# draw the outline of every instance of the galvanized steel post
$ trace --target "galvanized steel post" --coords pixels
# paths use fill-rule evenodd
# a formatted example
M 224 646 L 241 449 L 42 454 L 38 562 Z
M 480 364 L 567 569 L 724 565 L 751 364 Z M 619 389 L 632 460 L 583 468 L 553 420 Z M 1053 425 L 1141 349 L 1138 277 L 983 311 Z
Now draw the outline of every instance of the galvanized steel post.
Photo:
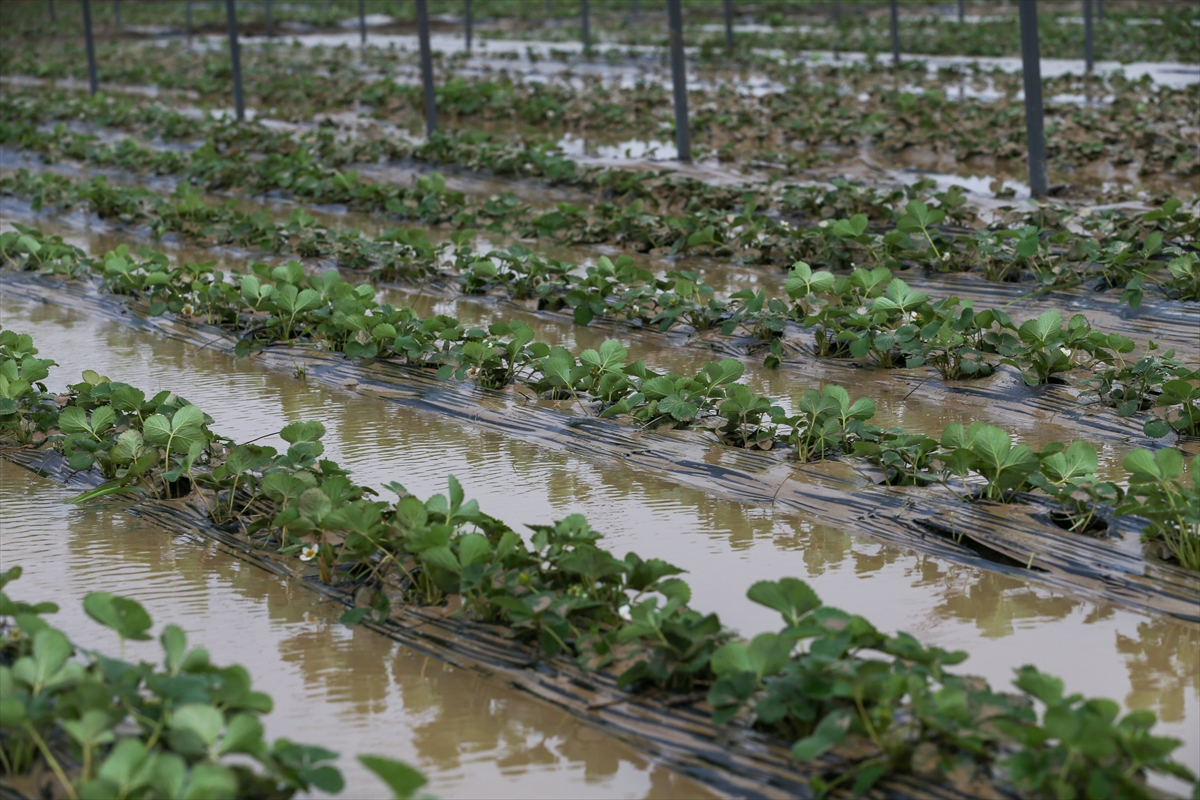
M 225 0 L 233 82 L 236 118 L 239 122 L 244 120 L 245 112 L 237 28 L 235 0 Z
M 89 85 L 90 95 L 95 96 L 98 90 L 98 83 L 90 5 L 90 0 L 83 0 L 82 5 L 85 39 L 85 45 L 88 67 Z
M 122 27 L 120 12 L 119 0 L 113 0 L 113 8 L 115 24 L 118 28 Z
M 1094 50 L 1092 4 L 1092 0 L 1084 0 L 1085 53 L 1085 70 L 1088 75 L 1094 72 Z
M 1037 0 L 1018 0 L 1022 51 L 1030 183 L 1032 194 L 1038 197 L 1046 196 L 1048 190 L 1047 167 L 1040 68 L 1040 55 L 1038 35 Z
M 961 24 L 965 23 L 965 0 L 958 0 L 957 6 L 958 14 L 958 22 Z
M 185 0 L 185 28 L 188 44 L 190 47 L 192 41 L 193 31 L 192 4 L 192 0 Z
M 367 38 L 367 31 L 365 19 L 365 0 L 358 0 L 359 30 L 360 28 L 360 45 L 366 46 L 365 45 Z
M 726 47 L 731 54 L 734 48 L 733 25 L 733 0 L 724 0 L 724 18 Z
M 424 97 L 424 109 L 427 135 L 431 137 L 437 132 L 436 103 L 434 85 L 428 13 L 427 6 L 427 0 L 416 0 L 421 69 Z
M 56 23 L 56 12 L 54 0 L 49 0 L 48 6 L 50 19 L 52 23 Z
M 471 0 L 464 0 L 465 34 L 465 45 L 468 52 L 472 49 L 472 13 Z
M 670 54 L 673 84 L 677 152 L 679 161 L 691 161 L 687 101 L 686 66 L 684 59 L 682 14 L 680 0 L 667 0 L 668 17 L 670 36 Z
M 892 47 L 893 61 L 893 65 L 899 65 L 900 61 L 900 48 L 898 24 L 898 9 L 897 0 L 890 0 L 889 4 L 890 8 L 891 43 Z
M 585 53 L 591 50 L 591 45 L 589 19 L 589 5 L 588 0 L 581 0 L 582 43 Z
M 266 33 L 268 39 L 273 38 L 272 0 L 264 0 L 265 9 Z

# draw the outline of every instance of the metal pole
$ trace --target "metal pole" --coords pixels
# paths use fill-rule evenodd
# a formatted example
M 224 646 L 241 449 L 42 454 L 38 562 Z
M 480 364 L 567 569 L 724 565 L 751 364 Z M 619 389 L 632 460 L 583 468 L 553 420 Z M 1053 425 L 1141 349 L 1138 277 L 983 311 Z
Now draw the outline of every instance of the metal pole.
M 424 105 L 427 136 L 432 137 L 437 131 L 436 106 L 432 61 L 427 4 L 427 0 L 416 0 L 419 41 L 420 45 L 420 56 L 424 94 Z
M 190 48 L 192 40 L 193 32 L 192 3 L 192 0 L 185 0 L 185 27 L 188 44 Z
M 834 7 L 834 23 L 840 25 L 842 9 L 841 4 L 841 0 L 835 0 Z
M 56 11 L 55 7 L 54 0 L 49 0 L 49 11 L 50 19 L 52 23 L 56 23 Z
M 1085 53 L 1085 69 L 1087 74 L 1092 74 L 1094 70 L 1094 50 L 1092 4 L 1092 0 L 1084 0 Z
M 1104 22 L 1104 9 L 1103 0 L 1097 0 L 1097 17 L 1099 22 Z
M 89 80 L 89 87 L 91 96 L 96 96 L 98 89 L 98 81 L 94 46 L 92 22 L 90 7 L 90 0 L 83 0 L 82 5 Z
M 113 0 L 113 9 L 116 28 L 122 27 L 120 12 L 119 0 Z
M 890 15 L 891 37 L 893 60 L 894 65 L 899 65 L 900 61 L 900 47 L 898 25 L 898 7 L 897 0 L 890 0 Z
M 1045 144 L 1037 12 L 1037 0 L 1019 0 L 1020 31 L 1022 50 L 1030 181 L 1032 194 L 1037 197 L 1045 196 L 1048 191 L 1046 148 Z
M 465 38 L 466 48 L 468 52 L 471 50 L 472 42 L 472 13 L 471 0 L 464 0 L 465 24 Z
M 732 53 L 734 48 L 733 27 L 733 0 L 724 0 L 724 17 L 726 46 L 728 51 Z
M 684 59 L 682 15 L 680 0 L 667 0 L 667 5 L 670 34 L 670 55 L 672 71 L 678 159 L 682 161 L 690 161 L 690 134 L 688 121 L 686 67 Z
M 266 24 L 266 34 L 268 39 L 273 38 L 272 0 L 264 0 Z
M 958 0 L 957 6 L 958 8 L 958 20 L 960 25 L 965 23 L 965 0 Z
M 358 0 L 359 23 L 360 31 L 360 45 L 365 46 L 367 39 L 367 31 L 365 19 L 365 0 Z
M 236 17 L 235 0 L 225 0 L 232 73 L 234 84 L 234 92 L 236 119 L 240 122 L 244 120 L 245 112 L 239 49 Z
M 591 47 L 589 20 L 589 5 L 588 0 L 581 0 L 582 41 L 585 54 L 590 51 Z
M 634 22 L 637 22 L 639 18 L 639 9 L 638 0 L 631 0 L 631 17 Z

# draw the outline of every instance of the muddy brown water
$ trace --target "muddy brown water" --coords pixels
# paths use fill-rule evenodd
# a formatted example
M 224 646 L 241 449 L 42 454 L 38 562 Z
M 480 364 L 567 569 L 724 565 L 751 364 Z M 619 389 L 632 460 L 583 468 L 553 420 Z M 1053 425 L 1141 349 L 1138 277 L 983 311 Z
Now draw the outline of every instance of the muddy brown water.
M 515 525 L 549 522 L 574 512 L 584 513 L 615 550 L 665 558 L 689 570 L 698 609 L 719 611 L 726 622 L 748 635 L 779 626 L 774 614 L 745 600 L 745 590 L 755 581 L 791 575 L 809 580 L 826 602 L 866 616 L 885 630 L 907 630 L 936 645 L 967 650 L 972 655 L 963 668 L 1006 687 L 1014 668 L 1028 662 L 1066 678 L 1069 690 L 1112 697 L 1130 708 L 1154 708 L 1163 719 L 1162 731 L 1185 740 L 1179 757 L 1195 770 L 1200 762 L 1200 627 L 1085 601 L 1008 576 L 959 565 L 855 536 L 853 524 L 830 526 L 799 514 L 716 498 L 706 492 L 664 481 L 616 461 L 581 458 L 426 413 L 294 380 L 210 349 L 202 350 L 48 304 L 25 303 L 9 297 L 0 301 L 3 326 L 33 333 L 43 354 L 63 365 L 51 377 L 59 389 L 87 367 L 151 390 L 172 387 L 215 417 L 214 429 L 238 439 L 257 437 L 298 419 L 320 419 L 328 426 L 327 453 L 372 486 L 398 480 L 420 496 L 445 491 L 445 474 L 456 474 L 484 511 Z M 78 592 L 117 586 L 135 597 L 143 579 L 125 555 L 99 549 L 89 536 L 106 528 L 84 520 L 78 526 L 79 558 L 43 558 L 46 547 L 4 535 L 5 556 L 35 563 L 49 585 L 79 586 Z M 361 663 L 384 658 L 378 645 L 338 649 L 339 636 L 360 638 L 333 625 L 331 616 L 309 623 L 296 622 L 290 635 L 314 643 L 311 651 L 293 646 L 293 664 L 313 662 L 312 672 L 369 669 Z M 347 713 L 312 699 L 312 683 L 299 666 L 295 684 L 263 685 L 298 722 L 311 719 L 317 742 Z M 443 796 L 472 796 L 474 768 L 443 768 L 418 752 L 411 758 L 434 776 L 433 791 Z M 383 701 L 360 700 L 354 730 L 375 731 L 392 724 L 393 709 Z M 157 620 L 182 622 L 190 599 L 165 596 L 149 607 Z M 60 540 L 49 513 L 39 509 L 25 516 L 32 531 Z M 537 779 L 517 776 L 503 786 L 505 795 L 522 796 L 539 792 Z M 638 789 L 580 788 L 588 794 L 649 794 L 655 779 L 643 777 Z M 240 607 L 204 641 L 247 627 L 236 615 L 252 613 Z M 267 588 L 277 579 L 251 571 L 238 579 Z M 205 548 L 196 542 L 177 542 L 176 561 Z M 524 739 L 529 759 L 546 758 L 532 733 Z M 246 646 L 230 640 L 228 660 L 247 661 Z M 217 572 L 193 591 L 216 593 L 222 584 Z M 252 672 L 261 680 L 279 670 L 273 660 Z M 503 759 L 495 748 L 480 751 L 479 760 Z M 224 607 L 219 595 L 209 594 L 204 608 Z M 462 687 L 448 693 L 483 693 L 482 689 Z M 366 751 L 331 741 L 345 752 Z M 30 500 L 7 501 L 23 510 Z M 147 546 L 142 535 L 128 545 Z M 497 795 L 496 783 L 481 792 Z
M 385 754 L 418 765 L 431 780 L 430 789 L 443 797 L 538 797 L 585 796 L 666 798 L 711 796 L 704 787 L 655 765 L 625 745 L 580 724 L 565 713 L 470 670 L 458 669 L 414 652 L 367 629 L 349 629 L 337 623 L 342 608 L 233 557 L 211 542 L 167 535 L 115 508 L 71 506 L 64 501 L 75 492 L 0 460 L 0 504 L 4 509 L 3 536 L 6 567 L 20 562 L 26 572 L 9 590 L 20 599 L 53 599 L 61 608 L 51 619 L 82 646 L 117 653 L 115 636 L 86 617 L 80 603 L 89 591 L 110 591 L 137 599 L 148 609 L 158 629 L 170 622 L 185 628 L 192 646 L 205 646 L 217 664 L 240 663 L 249 669 L 258 687 L 275 697 L 275 710 L 266 718 L 267 736 L 327 746 L 341 754 L 338 764 L 348 782 L 341 796 L 354 798 L 389 797 L 386 787 L 357 763 L 356 753 Z M 129 660 L 161 661 L 157 642 L 129 642 L 126 655 Z

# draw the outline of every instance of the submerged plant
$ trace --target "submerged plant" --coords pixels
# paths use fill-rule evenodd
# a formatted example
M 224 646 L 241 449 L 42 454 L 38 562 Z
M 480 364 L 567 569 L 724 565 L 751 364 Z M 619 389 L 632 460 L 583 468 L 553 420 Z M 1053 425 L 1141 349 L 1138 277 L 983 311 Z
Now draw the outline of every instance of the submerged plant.
M 1143 530 L 1143 540 L 1160 543 L 1171 557 L 1187 569 L 1200 570 L 1200 472 L 1193 467 L 1186 478 L 1183 456 L 1177 449 L 1162 449 L 1152 453 L 1140 448 L 1130 453 L 1123 462 L 1130 483 L 1124 502 L 1116 509 L 1119 514 L 1133 514 L 1148 521 Z

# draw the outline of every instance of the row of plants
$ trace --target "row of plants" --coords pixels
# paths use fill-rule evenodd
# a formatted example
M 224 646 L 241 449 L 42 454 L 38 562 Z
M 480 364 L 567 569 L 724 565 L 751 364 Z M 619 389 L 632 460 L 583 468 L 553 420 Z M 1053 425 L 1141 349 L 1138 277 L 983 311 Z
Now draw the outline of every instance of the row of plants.
M 11 778 L 43 773 L 38 790 L 54 797 L 193 800 L 204 798 L 285 798 L 314 789 L 335 795 L 345 788 L 341 772 L 332 764 L 338 754 L 322 747 L 295 743 L 284 737 L 268 743 L 261 718 L 274 707 L 270 695 L 254 689 L 248 672 L 241 665 L 218 666 L 203 647 L 189 648 L 185 632 L 175 624 L 165 626 L 158 637 L 163 649 L 162 664 L 125 661 L 125 642 L 149 640 L 153 621 L 138 601 L 106 592 L 90 592 L 82 602 L 87 615 L 119 636 L 120 658 L 74 644 L 67 633 L 44 617 L 59 610 L 53 602 L 28 603 L 10 598 L 8 586 L 22 574 L 21 566 L 11 566 L 0 577 L 0 773 Z M 410 798 L 427 780 L 405 763 L 377 756 L 359 756 L 360 762 L 386 782 L 398 799 Z M 1 373 L 16 354 L 7 330 Z
M 993 280 L 1017 280 L 1029 275 L 1045 286 L 1072 286 L 1088 281 L 1105 286 L 1123 286 L 1122 300 L 1136 306 L 1150 287 L 1170 298 L 1192 300 L 1200 297 L 1200 264 L 1190 238 L 1200 224 L 1200 217 L 1173 198 L 1158 209 L 1126 219 L 1103 215 L 1090 223 L 1094 236 L 1073 238 L 1069 231 L 1040 224 L 1058 222 L 1061 214 L 1044 214 L 1032 224 L 1011 226 L 1003 223 L 964 232 L 947 227 L 948 221 L 973 218 L 959 189 L 932 193 L 928 203 L 918 198 L 933 186 L 925 181 L 890 193 L 857 193 L 845 181 L 830 190 L 788 188 L 779 205 L 790 218 L 763 213 L 751 195 L 734 202 L 727 191 L 721 203 L 694 183 L 673 183 L 667 191 L 692 196 L 679 215 L 652 211 L 641 196 L 629 202 L 598 202 L 588 207 L 560 202 L 551 210 L 532 207 L 508 192 L 478 200 L 448 189 L 443 178 L 435 173 L 421 177 L 411 188 L 370 182 L 353 169 L 342 172 L 320 164 L 313 143 L 291 141 L 289 147 L 260 159 L 240 150 L 222 157 L 213 142 L 190 153 L 148 149 L 130 140 L 107 145 L 59 127 L 49 132 L 26 125 L 0 125 L 0 140 L 50 153 L 56 141 L 84 141 L 69 154 L 97 164 L 136 164 L 183 177 L 178 192 L 192 213 L 206 210 L 191 185 L 212 191 L 238 187 L 256 193 L 285 191 L 298 199 L 321 203 L 338 203 L 405 219 L 459 228 L 482 227 L 494 233 L 578 243 L 610 243 L 644 251 L 738 256 L 749 262 L 806 261 L 838 267 L 861 262 L 906 269 L 915 266 L 938 272 L 974 270 Z M 33 198 L 36 206 L 87 203 L 103 216 L 129 220 L 156 213 L 167 202 L 148 190 L 111 186 L 104 180 L 84 185 L 53 176 L 20 173 L 0 182 L 0 190 Z M 863 212 L 842 220 L 807 222 L 813 209 L 823 214 L 863 205 L 889 218 L 875 223 Z M 623 181 L 636 180 L 635 173 L 621 173 Z M 627 182 L 610 187 L 622 192 Z
M 288 450 L 229 442 L 209 431 L 204 413 L 169 393 L 150 399 L 133 387 L 90 373 L 57 399 L 39 385 L 53 362 L 38 358 L 29 336 L 0 332 L 0 375 L 24 374 L 26 386 L 0 414 L 0 433 L 11 442 L 31 438 L 24 432 L 35 428 L 38 445 L 68 453 L 77 422 L 110 453 L 137 441 L 154 450 L 150 468 L 133 476 L 118 464 L 115 480 L 84 497 L 131 491 L 154 497 L 189 495 L 217 522 L 269 552 L 298 556 L 321 581 L 352 592 L 361 602 L 344 616 L 344 622 L 385 621 L 408 605 L 450 607 L 465 620 L 503 624 L 514 639 L 532 644 L 546 656 L 567 655 L 585 669 L 617 673 L 620 686 L 639 692 L 706 694 L 718 725 L 736 718 L 793 743 L 792 753 L 816 773 L 813 786 L 822 793 L 845 783 L 861 793 L 889 774 L 911 772 L 933 779 L 999 780 L 1033 796 L 1152 796 L 1144 777 L 1156 771 L 1194 782 L 1189 770 L 1169 758 L 1180 742 L 1153 734 L 1154 712 L 1120 713 L 1115 702 L 1064 694 L 1062 682 L 1027 666 L 1018 672 L 1017 697 L 996 692 L 983 681 L 950 673 L 967 655 L 926 646 L 908 634 L 885 635 L 862 617 L 823 605 L 809 586 L 795 579 L 755 583 L 748 598 L 782 613 L 784 628 L 746 642 L 722 625 L 718 617 L 690 608 L 692 591 L 673 564 L 631 553 L 620 559 L 600 545 L 601 536 L 579 515 L 532 528 L 528 539 L 481 511 L 452 476 L 446 493 L 421 501 L 395 482 L 386 486 L 398 499 L 383 501 L 323 455 L 323 426 L 315 422 L 292 423 L 279 432 Z M 176 634 L 164 635 L 169 665 L 190 663 Z M 202 731 L 217 750 L 230 737 L 213 718 Z M 118 632 L 149 627 L 123 620 Z M 171 730 L 192 729 L 186 715 Z
M 732 446 L 765 449 L 789 447 L 795 458 L 808 462 L 842 454 L 866 460 L 882 472 L 882 481 L 893 486 L 941 483 L 964 497 L 1006 501 L 1037 488 L 1055 501 L 1063 528 L 1089 531 L 1102 504 L 1152 520 L 1143 533 L 1148 541 L 1161 541 L 1169 555 L 1189 568 L 1200 568 L 1200 536 L 1195 521 L 1177 501 L 1193 497 L 1196 489 L 1182 480 L 1182 461 L 1174 462 L 1158 497 L 1141 499 L 1097 478 L 1095 449 L 1081 441 L 1067 449 L 1072 455 L 1068 470 L 1062 445 L 1053 443 L 1040 453 L 1013 443 L 1006 432 L 982 423 L 948 426 L 938 439 L 870 424 L 876 406 L 869 398 L 852 399 L 843 387 L 829 385 L 804 391 L 793 409 L 786 409 L 741 382 L 745 364 L 735 359 L 709 362 L 693 375 L 655 372 L 642 361 L 629 362 L 627 350 L 616 339 L 577 354 L 535 340 L 534 331 L 521 322 L 494 322 L 486 329 L 466 326 L 444 314 L 423 319 L 410 307 L 396 308 L 376 301 L 372 285 L 348 283 L 335 271 L 309 277 L 298 261 L 279 265 L 253 264 L 249 273 L 215 271 L 211 263 L 174 266 L 163 253 L 123 246 L 94 262 L 61 241 L 42 248 L 28 233 L 5 233 L 0 247 L 51 252 L 51 245 L 69 251 L 58 257 L 86 267 L 99 279 L 101 290 L 146 301 L 152 315 L 170 313 L 200 319 L 239 336 L 234 353 L 243 357 L 276 344 L 316 346 L 354 359 L 386 359 L 436 371 L 440 379 L 472 380 L 483 388 L 500 389 L 517 382 L 546 400 L 568 401 L 585 414 L 604 418 L 628 417 L 639 425 L 710 430 L 718 440 Z M 945 301 L 936 310 L 946 318 L 937 324 L 942 350 L 930 360 L 941 370 L 982 371 L 987 347 L 1007 354 L 1005 360 L 1044 380 L 1075 363 L 1064 352 L 1112 361 L 1096 375 L 1097 390 L 1119 413 L 1133 414 L 1157 392 L 1155 402 L 1172 408 L 1165 418 L 1153 417 L 1143 426 L 1149 435 L 1194 431 L 1200 418 L 1200 376 L 1176 360 L 1150 351 L 1135 363 L 1120 361 L 1120 354 L 1132 350 L 1132 340 L 1092 331 L 1081 316 L 1064 325 L 1056 311 L 1017 327 L 1000 311 L 982 311 L 978 330 L 972 308 Z M 928 298 L 916 296 L 895 278 L 885 291 L 865 284 L 872 277 L 883 279 L 861 269 L 849 280 L 850 302 L 871 304 L 870 312 L 852 312 L 868 327 L 849 346 L 869 349 L 860 355 L 880 354 L 884 338 L 902 336 L 899 331 L 918 327 L 917 313 L 933 313 Z M 817 342 L 845 340 L 841 333 L 834 337 L 829 326 L 848 320 L 844 312 L 821 315 L 825 300 L 816 296 L 836 292 L 837 279 L 797 264 L 789 291 L 821 320 Z M 77 469 L 93 465 L 95 444 L 84 435 L 67 452 Z M 896 335 L 881 329 L 884 317 L 901 320 Z M 946 340 L 948 328 L 963 340 L 955 351 Z M 871 330 L 870 320 L 879 317 L 880 328 Z
M 887 152 L 915 146 L 951 154 L 960 161 L 980 154 L 1019 159 L 1024 151 L 1023 115 L 1014 79 L 992 70 L 985 93 L 954 97 L 954 76 L 904 70 L 905 87 L 881 88 L 879 79 L 885 67 L 811 66 L 792 58 L 784 64 L 761 65 L 784 89 L 759 97 L 733 90 L 726 79 L 716 88 L 694 87 L 692 129 L 698 153 L 792 172 L 830 161 L 829 144 L 849 148 L 868 142 Z M 500 126 L 544 139 L 570 131 L 621 137 L 668 138 L 672 123 L 667 89 L 657 80 L 640 81 L 631 88 L 596 80 L 578 88 L 568 81 L 525 82 L 453 75 L 462 64 L 449 57 L 438 91 L 439 112 L 455 124 L 494 128 Z M 372 115 L 415 131 L 420 127 L 422 102 L 419 88 L 410 81 L 411 58 L 391 50 L 362 59 L 348 50 L 311 49 L 298 45 L 248 51 L 246 92 L 259 112 L 303 123 L 321 113 L 370 106 Z M 1101 96 L 1114 93 L 1111 104 L 1080 106 L 1073 102 L 1049 104 L 1049 156 L 1055 168 L 1069 169 L 1103 160 L 1121 166 L 1136 162 L 1141 173 L 1172 171 L 1187 176 L 1200 164 L 1196 142 L 1177 122 L 1188 117 L 1195 101 L 1193 89 L 1157 88 L 1129 81 L 1095 79 L 1086 91 Z M 101 57 L 106 69 L 100 80 L 142 83 L 198 94 L 208 106 L 228 106 L 229 67 L 226 55 L 213 50 L 186 60 L 171 48 L 125 46 Z M 14 52 L 5 72 L 45 75 L 82 74 L 78 59 L 31 43 L 28 50 Z M 1047 97 L 1057 97 L 1059 84 L 1070 85 L 1073 79 L 1052 79 L 1047 86 Z M 1129 111 L 1138 108 L 1136 127 Z
M 784 185 L 783 191 L 769 185 L 713 186 L 665 171 L 641 172 L 579 165 L 547 145 L 460 133 L 415 144 L 370 138 L 346 139 L 323 127 L 298 136 L 270 129 L 258 121 L 238 125 L 221 118 L 199 118 L 144 99 L 104 95 L 95 98 L 76 92 L 10 92 L 0 99 L 0 117 L 15 127 L 7 129 L 6 141 L 19 145 L 29 136 L 28 144 L 51 161 L 66 154 L 132 170 L 171 171 L 177 164 L 170 154 L 148 154 L 129 142 L 114 150 L 89 154 L 88 138 L 67 138 L 61 146 L 28 129 L 58 122 L 85 121 L 138 133 L 142 137 L 186 142 L 205 141 L 218 153 L 271 154 L 303 150 L 305 157 L 324 167 L 339 169 L 376 161 L 413 159 L 506 175 L 538 178 L 626 199 L 641 199 L 658 211 L 680 206 L 686 210 L 717 204 L 724 209 L 751 203 L 761 212 L 776 206 L 790 219 L 799 214 L 818 220 L 864 212 L 873 224 L 891 222 L 904 213 L 904 203 L 913 198 L 941 204 L 949 222 L 960 225 L 978 223 L 968 196 L 959 191 L 932 194 L 929 181 L 892 190 L 837 181 L 831 186 Z M 1068 223 L 1083 227 L 1103 241 L 1114 223 L 1128 223 L 1129 217 L 1109 209 L 1075 215 L 1072 208 L 1061 203 L 1007 216 L 1012 225 L 1037 224 L 1064 229 Z M 1196 233 L 1196 215 L 1176 209 L 1157 228 L 1175 240 Z
M 912 289 L 886 267 L 858 268 L 844 278 L 799 262 L 792 267 L 785 288 L 787 299 L 747 288 L 723 300 L 695 272 L 674 269 L 659 277 L 639 267 L 626 255 L 579 270 L 576 265 L 539 256 L 520 244 L 482 254 L 473 251 L 465 234 L 436 247 L 416 231 L 393 231 L 373 241 L 354 233 L 334 233 L 297 209 L 282 227 L 262 214 L 206 206 L 183 183 L 173 202 L 139 190 L 132 197 L 158 200 L 161 213 L 155 227 L 306 256 L 332 256 L 352 268 L 375 267 L 377 278 L 423 279 L 433 274 L 456 282 L 465 293 L 503 292 L 515 300 L 535 302 L 543 310 L 568 310 L 579 325 L 598 317 L 623 320 L 664 331 L 681 322 L 696 329 L 748 334 L 768 344 L 767 366 L 781 364 L 785 326 L 793 322 L 814 333 L 813 353 L 822 358 L 860 358 L 883 368 L 933 366 L 946 381 L 985 377 L 1002 363 L 1016 367 L 1030 386 L 1058 381 L 1083 371 L 1091 373 L 1078 384 L 1122 416 L 1133 416 L 1157 405 L 1166 409 L 1165 417 L 1150 417 L 1143 432 L 1158 439 L 1173 431 L 1183 436 L 1200 434 L 1200 373 L 1168 351 L 1160 353 L 1154 343 L 1142 356 L 1126 358 L 1136 346 L 1128 337 L 1094 330 L 1082 314 L 1065 322 L 1056 310 L 1018 324 L 1002 309 L 976 310 L 972 302 L 953 297 L 935 299 Z M 94 261 L 59 238 L 20 225 L 0 237 L 0 254 L 9 266 L 71 276 L 92 272 L 109 291 L 147 296 L 153 313 L 189 311 L 213 321 L 234 319 L 237 313 L 196 294 L 192 265 L 173 271 L 165 254 L 144 252 L 149 267 L 118 257 Z M 84 188 L 92 204 L 105 203 L 113 193 L 126 209 L 133 203 L 95 180 Z M 219 272 L 205 278 L 206 293 L 237 291 Z M 1200 275 L 1195 253 L 1181 252 L 1169 266 L 1181 261 Z M 831 226 L 840 233 L 864 221 L 859 215 Z M 928 211 L 920 201 L 909 201 L 913 220 Z M 453 274 L 437 266 L 451 259 L 458 268 Z M 506 384 L 516 372 L 507 367 L 499 373 Z
M 840 67 L 809 67 L 799 60 L 775 76 L 787 89 L 760 97 L 726 88 L 691 91 L 696 154 L 790 175 L 834 160 L 830 145 L 847 156 L 866 144 L 886 153 L 921 147 L 961 162 L 980 155 L 1018 161 L 1025 152 L 1024 112 L 1011 80 L 992 72 L 987 85 L 1004 85 L 1003 95 L 991 89 L 965 96 L 951 80 L 906 70 L 904 86 L 880 87 L 880 76 Z M 455 77 L 450 66 L 438 87 L 438 108 L 447 125 L 534 138 L 550 144 L 568 132 L 605 139 L 669 138 L 672 124 L 666 86 L 655 78 L 631 87 L 585 79 L 582 88 L 561 80 L 521 83 L 508 79 Z M 1087 94 L 1115 94 L 1112 103 L 1082 106 L 1072 101 L 1055 103 L 1055 83 L 1048 84 L 1051 167 L 1068 172 L 1100 161 L 1124 168 L 1134 163 L 1140 174 L 1193 174 L 1200 163 L 1199 145 L 1181 122 L 1195 103 L 1194 89 L 1155 88 L 1141 83 L 1097 80 L 1085 87 Z M 408 74 L 380 78 L 374 63 L 370 73 L 305 47 L 269 48 L 258 56 L 258 68 L 246 68 L 252 105 L 261 113 L 305 124 L 319 114 L 366 107 L 372 116 L 415 132 L 421 127 L 422 96 Z M 145 57 L 133 67 L 162 88 L 198 92 L 209 107 L 228 107 L 229 67 L 216 53 L 204 57 L 211 62 L 193 75 L 182 65 L 151 66 L 152 62 L 180 58 L 171 49 L 137 48 Z M 47 72 L 47 49 L 36 48 L 10 72 Z M 394 63 L 383 68 L 384 74 L 398 70 Z

